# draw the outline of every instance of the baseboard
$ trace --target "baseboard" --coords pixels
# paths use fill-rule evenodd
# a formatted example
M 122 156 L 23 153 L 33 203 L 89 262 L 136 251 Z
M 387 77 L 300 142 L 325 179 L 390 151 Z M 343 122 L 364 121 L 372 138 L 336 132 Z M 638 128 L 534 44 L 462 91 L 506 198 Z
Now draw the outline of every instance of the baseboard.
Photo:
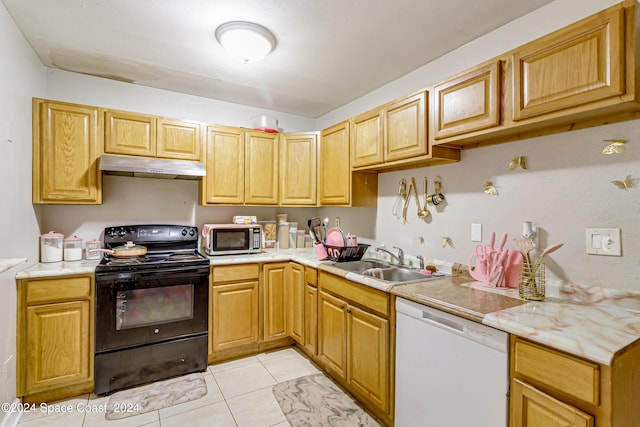
M 3 411 L 3 416 L 0 422 L 0 427 L 15 427 L 17 426 L 22 415 L 22 412 L 18 411 Z M 9 403 L 9 406 L 17 408 L 20 407 L 20 401 L 17 397 L 13 402 Z

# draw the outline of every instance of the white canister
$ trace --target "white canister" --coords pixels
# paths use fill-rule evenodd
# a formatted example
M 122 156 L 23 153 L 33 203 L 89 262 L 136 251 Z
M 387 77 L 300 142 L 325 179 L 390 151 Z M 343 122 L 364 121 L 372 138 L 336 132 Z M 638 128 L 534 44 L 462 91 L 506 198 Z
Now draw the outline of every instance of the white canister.
M 45 263 L 54 262 L 59 262 L 63 260 L 63 243 L 64 235 L 53 231 L 49 231 L 51 232 L 41 235 L 41 262 Z
M 64 261 L 75 261 L 82 260 L 83 252 L 82 243 L 82 239 L 76 236 L 72 236 L 65 239 L 63 244 L 64 252 Z

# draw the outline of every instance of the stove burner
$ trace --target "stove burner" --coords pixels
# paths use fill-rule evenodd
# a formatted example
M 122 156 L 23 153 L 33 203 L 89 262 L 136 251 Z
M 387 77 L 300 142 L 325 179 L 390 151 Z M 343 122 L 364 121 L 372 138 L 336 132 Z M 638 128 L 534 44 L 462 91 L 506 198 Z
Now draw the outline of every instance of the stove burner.
M 165 261 L 188 261 L 199 260 L 203 259 L 202 257 L 197 255 L 191 254 L 172 254 L 167 258 L 166 257 Z
M 141 264 L 145 262 L 145 256 L 133 256 L 131 257 L 125 257 L 111 258 L 107 259 L 104 265 L 122 265 Z

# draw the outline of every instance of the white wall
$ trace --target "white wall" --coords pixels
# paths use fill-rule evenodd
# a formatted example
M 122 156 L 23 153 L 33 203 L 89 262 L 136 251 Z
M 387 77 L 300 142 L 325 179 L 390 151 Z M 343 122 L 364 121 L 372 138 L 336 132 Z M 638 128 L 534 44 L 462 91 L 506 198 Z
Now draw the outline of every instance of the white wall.
M 421 254 L 428 258 L 468 263 L 469 256 L 477 244 L 470 241 L 470 223 L 483 223 L 485 245 L 490 231 L 495 231 L 499 238 L 505 232 L 513 239 L 521 233 L 522 221 L 529 220 L 542 229 L 540 247 L 561 242 L 566 245 L 549 258 L 548 272 L 553 276 L 579 283 L 608 287 L 640 290 L 640 270 L 637 261 L 640 251 L 640 120 L 464 151 L 461 162 L 456 164 L 379 174 L 379 201 L 377 211 L 372 215 L 369 210 L 323 209 L 321 215 L 340 216 L 345 230 L 350 232 L 352 227 L 380 244 L 402 246 L 409 254 Z M 318 127 L 323 128 L 384 103 L 428 86 L 543 35 L 617 3 L 613 0 L 558 0 L 505 26 L 318 119 Z M 447 200 L 446 206 L 432 209 L 432 217 L 425 222 L 417 218 L 413 201 L 409 209 L 409 220 L 406 225 L 392 216 L 391 211 L 400 178 L 416 177 L 421 195 L 423 177 L 428 177 L 433 191 L 433 178 L 441 176 Z M 592 256 L 585 253 L 585 227 L 621 228 L 623 257 Z M 605 146 L 604 139 L 625 139 L 629 141 L 626 153 L 605 157 L 598 152 Z M 511 159 L 519 155 L 526 156 L 530 169 L 509 171 L 507 167 Z M 634 188 L 625 191 L 617 189 L 610 181 L 623 179 L 628 174 L 634 178 Z M 499 196 L 489 196 L 482 191 L 484 181 L 493 181 L 499 192 Z M 440 244 L 442 236 L 451 236 L 455 247 L 442 248 Z M 419 244 L 418 236 L 425 238 L 424 246 Z
M 0 258 L 28 258 L 28 263 L 19 267 L 21 268 L 38 261 L 38 239 L 39 229 L 36 216 L 36 209 L 31 203 L 31 97 L 36 96 L 43 96 L 45 87 L 45 69 L 31 48 L 21 35 L 4 6 L 0 2 L 0 52 L 2 52 L 2 64 L 0 71 L 0 223 Z M 15 367 L 16 293 L 15 276 L 17 269 L 13 269 L 0 274 L 0 290 L 5 303 L 0 313 L 0 328 L 3 332 L 0 336 L 0 370 L 9 358 L 7 366 L 8 379 L 0 379 L 0 402 L 12 402 L 15 398 Z M 0 415 L 1 421 L 5 413 Z

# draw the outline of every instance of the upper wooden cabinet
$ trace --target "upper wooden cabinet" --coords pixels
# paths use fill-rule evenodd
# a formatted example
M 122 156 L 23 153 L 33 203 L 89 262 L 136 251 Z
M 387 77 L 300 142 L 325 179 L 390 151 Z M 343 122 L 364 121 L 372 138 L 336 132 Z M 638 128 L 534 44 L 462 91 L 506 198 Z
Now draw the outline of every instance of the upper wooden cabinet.
M 319 133 L 315 132 L 306 132 L 302 133 L 289 133 L 280 135 L 279 148 L 279 205 L 308 205 L 313 206 L 317 204 L 317 156 Z
M 240 204 L 244 202 L 244 154 L 245 146 L 244 142 L 245 134 L 243 130 L 238 128 L 217 126 L 208 126 L 204 157 L 204 161 L 206 169 L 206 175 L 201 181 L 201 204 Z
M 256 131 L 247 131 L 245 138 L 245 204 L 254 205 L 274 205 L 278 203 L 278 134 Z
M 624 79 L 625 56 L 624 51 L 624 8 L 616 6 L 524 46 L 513 53 L 513 119 L 517 120 L 558 111 L 570 107 L 581 105 L 622 94 L 625 90 Z
M 116 154 L 186 160 L 201 160 L 201 123 L 183 121 L 130 112 L 113 110 L 106 110 L 104 114 L 105 118 L 105 153 Z
M 102 204 L 102 175 L 98 167 L 98 161 L 102 145 L 102 131 L 98 108 L 94 107 L 33 98 L 33 203 L 62 204 Z
M 351 140 L 353 161 L 351 165 L 355 168 L 416 157 L 428 154 L 426 104 L 427 92 L 422 91 L 407 97 L 397 100 L 378 108 L 359 115 L 351 119 L 352 133 Z
M 319 155 L 319 205 L 373 206 L 377 206 L 377 175 L 373 173 L 359 172 L 361 173 L 351 172 L 350 159 L 349 121 L 345 121 L 321 131 L 321 137 Z
M 248 131 L 241 128 L 218 126 L 208 126 L 204 158 L 206 169 L 206 175 L 201 181 L 201 204 L 230 204 L 273 205 L 277 204 L 278 170 L 278 135 L 259 131 Z
M 636 20 L 636 1 L 627 0 L 621 3 L 508 52 L 432 87 L 432 114 L 430 138 L 432 146 L 467 148 L 561 132 L 626 120 L 635 119 L 640 108 L 637 69 L 638 53 L 636 46 L 639 30 Z
M 177 120 L 165 118 L 159 118 L 157 122 L 157 135 L 156 156 L 161 158 L 191 160 L 201 160 L 202 146 L 203 145 L 201 132 L 202 126 L 200 123 Z
M 352 165 L 354 168 L 371 165 L 379 164 L 384 162 L 384 152 L 383 143 L 384 139 L 382 121 L 382 112 L 380 108 L 376 108 L 351 119 L 352 137 L 351 136 Z
M 432 117 L 434 138 L 438 139 L 492 127 L 500 124 L 500 104 L 501 96 L 500 85 L 501 81 L 500 70 L 501 72 L 500 61 L 493 61 L 485 65 L 482 65 L 467 72 L 437 85 L 433 88 L 433 100 Z
M 428 92 L 421 91 L 409 96 L 393 101 L 382 106 L 351 118 L 351 143 L 352 169 L 360 171 L 370 170 L 378 171 L 409 168 L 455 162 L 461 158 L 458 150 L 441 147 L 430 148 L 427 136 L 428 121 L 427 116 L 427 108 Z
M 320 172 L 320 204 L 325 205 L 347 205 L 350 203 L 351 189 L 351 172 L 349 158 L 349 122 L 345 121 L 326 129 L 321 132 L 321 140 L 319 164 Z
M 411 158 L 428 154 L 427 131 L 427 108 L 426 104 L 427 92 L 423 91 L 390 103 L 383 107 L 383 115 L 384 157 L 386 162 Z

